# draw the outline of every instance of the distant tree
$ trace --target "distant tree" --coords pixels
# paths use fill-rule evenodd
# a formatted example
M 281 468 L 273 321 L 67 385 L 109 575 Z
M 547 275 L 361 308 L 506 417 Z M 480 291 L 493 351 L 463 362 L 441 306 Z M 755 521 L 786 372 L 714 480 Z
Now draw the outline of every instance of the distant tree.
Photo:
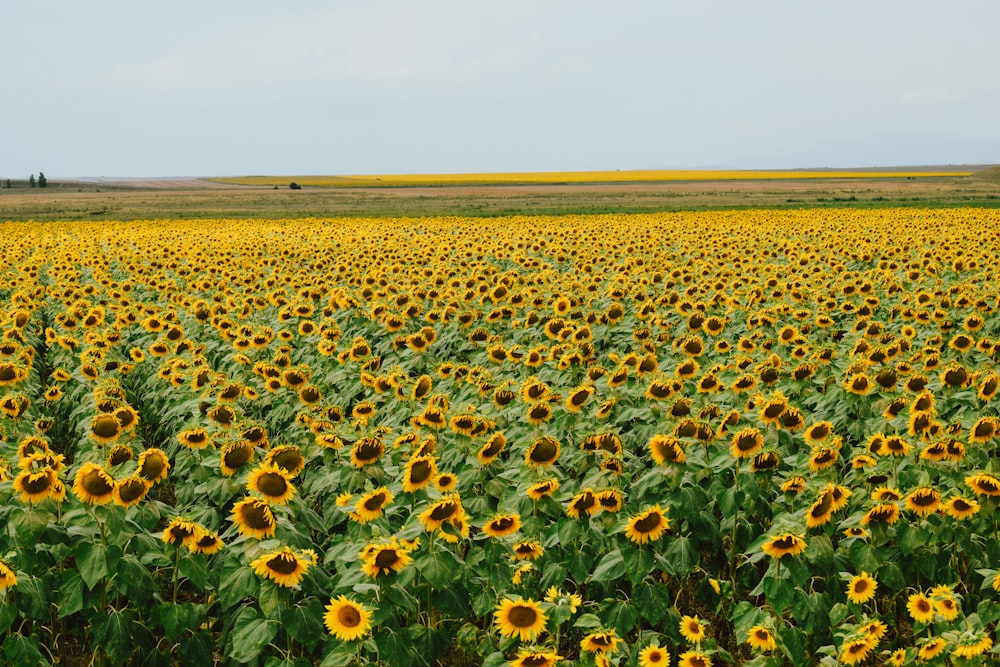
M 12 183 L 10 179 L 8 177 L 5 182 L 5 186 L 7 189 L 11 189 L 12 187 Z
M 47 180 L 43 172 L 39 172 L 38 181 L 38 187 L 43 188 L 47 188 Z
M 295 190 L 301 189 L 301 185 L 300 185 L 293 181 L 293 182 L 290 183 L 289 188 Z
M 36 187 L 36 182 L 34 174 L 31 174 L 29 178 L 29 187 L 33 188 Z

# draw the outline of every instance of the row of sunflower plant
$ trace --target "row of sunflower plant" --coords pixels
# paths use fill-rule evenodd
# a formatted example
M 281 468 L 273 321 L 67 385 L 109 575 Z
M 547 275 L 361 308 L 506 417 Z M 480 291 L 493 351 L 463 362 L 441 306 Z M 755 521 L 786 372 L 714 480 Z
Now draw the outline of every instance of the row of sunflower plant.
M 303 665 L 398 664 L 577 665 L 980 664 L 995 653 L 1000 545 L 995 513 L 1000 485 L 996 456 L 1000 293 L 991 272 L 1000 244 L 995 211 L 885 209 L 471 219 L 360 219 L 4 224 L 0 236 L 7 262 L 0 270 L 0 480 L 0 649 L 9 664 L 224 664 Z

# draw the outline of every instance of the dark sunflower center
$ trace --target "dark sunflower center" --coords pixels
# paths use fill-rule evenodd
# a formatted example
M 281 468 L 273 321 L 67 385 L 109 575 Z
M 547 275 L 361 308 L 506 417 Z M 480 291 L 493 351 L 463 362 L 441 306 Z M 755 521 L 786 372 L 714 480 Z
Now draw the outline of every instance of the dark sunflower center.
M 988 423 L 982 423 L 977 425 L 974 431 L 974 435 L 978 437 L 987 437 L 992 435 L 994 430 L 992 424 Z
M 241 512 L 241 516 L 245 524 L 251 528 L 256 530 L 269 529 L 273 526 L 273 519 L 266 505 L 262 502 L 255 502 L 242 507 Z
M 383 492 L 379 492 L 366 500 L 362 505 L 367 511 L 377 511 L 382 507 L 386 500 L 386 494 Z
M 249 462 L 252 455 L 252 447 L 248 444 L 238 443 L 227 450 L 224 455 L 224 460 L 228 468 L 235 469 Z
M 508 517 L 504 517 L 493 521 L 491 525 L 491 529 L 496 532 L 500 532 L 505 531 L 511 528 L 514 524 L 514 520 Z
M 265 495 L 275 497 L 282 496 L 288 490 L 288 482 L 282 474 L 274 472 L 267 472 L 260 475 L 257 480 L 257 487 L 260 492 Z
M 398 552 L 394 549 L 383 549 L 377 553 L 374 559 L 375 566 L 380 569 L 387 569 L 396 565 L 400 559 Z
M 555 458 L 557 451 L 556 444 L 552 441 L 547 439 L 536 442 L 531 451 L 530 455 L 530 459 L 535 462 L 546 462 Z
M 743 434 L 737 437 L 736 446 L 739 451 L 750 451 L 757 447 L 758 443 L 753 434 Z
M 92 430 L 95 435 L 102 438 L 112 438 L 118 435 L 120 427 L 119 422 L 111 415 L 101 415 L 93 424 Z
M 956 499 L 952 505 L 953 509 L 959 512 L 963 512 L 969 510 L 971 507 L 971 505 L 962 499 Z
M 361 624 L 361 616 L 358 610 L 352 606 L 345 606 L 340 607 L 337 613 L 338 622 L 345 628 L 353 628 Z
M 114 488 L 113 483 L 109 482 L 107 475 L 99 470 L 92 470 L 83 476 L 81 481 L 81 485 L 86 492 L 93 496 L 102 496 L 111 492 Z
M 662 522 L 662 518 L 657 512 L 652 512 L 635 522 L 634 526 L 636 531 L 640 533 L 645 534 L 652 532 L 660 526 Z
M 428 461 L 424 460 L 419 460 L 411 466 L 410 475 L 410 481 L 415 484 L 425 482 L 431 475 L 432 469 Z
M 613 644 L 612 637 L 607 633 L 601 633 L 596 635 L 591 638 L 591 643 L 596 646 L 600 648 L 605 648 L 609 647 Z
M 293 555 L 282 553 L 272 558 L 267 561 L 267 567 L 273 571 L 283 575 L 288 575 L 297 571 L 299 566 L 297 559 Z
M 198 431 L 186 434 L 185 439 L 186 443 L 190 445 L 198 445 L 204 443 L 207 439 L 207 432 Z
M 858 580 L 854 585 L 853 590 L 855 594 L 862 594 L 866 592 L 869 588 L 867 580 Z
M 773 544 L 776 549 L 782 550 L 786 550 L 790 549 L 795 545 L 795 541 L 793 536 L 784 536 L 777 539 Z
M 457 510 L 457 505 L 452 500 L 439 504 L 434 507 L 429 515 L 432 520 L 437 521 L 443 521 L 454 515 Z
M 31 494 L 35 494 L 43 492 L 49 489 L 52 483 L 52 478 L 47 471 L 42 471 L 28 476 L 26 481 L 23 484 L 25 490 Z
M 119 487 L 119 493 L 122 500 L 126 502 L 130 502 L 142 498 L 145 494 L 147 490 L 147 486 L 143 481 L 132 479 L 121 483 Z
M 537 619 L 537 613 L 532 607 L 524 605 L 515 605 L 510 610 L 508 614 L 508 620 L 510 624 L 518 628 L 528 628 L 533 626 Z
M 912 498 L 913 503 L 919 506 L 929 506 L 934 504 L 937 500 L 933 492 L 927 491 L 915 493 Z
M 585 493 L 573 503 L 573 508 L 579 512 L 588 510 L 595 505 L 596 499 L 592 493 Z
M 649 394 L 656 398 L 665 398 L 670 396 L 670 387 L 664 383 L 654 382 L 650 385 Z

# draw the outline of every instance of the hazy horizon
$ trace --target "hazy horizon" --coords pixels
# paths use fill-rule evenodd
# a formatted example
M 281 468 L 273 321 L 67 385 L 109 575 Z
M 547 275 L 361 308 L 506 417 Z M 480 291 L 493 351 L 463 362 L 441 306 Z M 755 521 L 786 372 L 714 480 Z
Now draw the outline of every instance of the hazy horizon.
M 42 170 L 49 179 L 95 177 L 441 173 L 725 168 L 744 169 L 1000 164 L 1000 80 L 994 73 L 1000 47 L 992 32 L 1000 20 L 1000 4 L 983 0 L 954 3 L 850 0 L 831 7 L 781 0 L 754 4 L 728 0 L 706 3 L 556 1 L 477 4 L 450 1 L 332 3 L 309 0 L 281 6 L 256 0 L 146 5 L 114 0 L 48 4 L 44 12 L 24 3 L 4 10 L 0 41 L 6 62 L 2 119 L 7 135 L 0 157 L 0 178 L 25 178 Z

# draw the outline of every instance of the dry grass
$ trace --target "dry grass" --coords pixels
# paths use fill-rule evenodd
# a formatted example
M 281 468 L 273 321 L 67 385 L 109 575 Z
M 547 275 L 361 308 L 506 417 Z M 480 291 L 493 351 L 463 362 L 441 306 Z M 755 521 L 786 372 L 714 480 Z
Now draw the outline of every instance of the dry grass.
M 61 184 L 57 188 L 0 190 L 0 220 L 132 220 L 162 218 L 261 218 L 266 219 L 339 216 L 419 216 L 442 215 L 487 216 L 514 214 L 542 214 L 663 211 L 753 207 L 794 208 L 833 206 L 881 207 L 886 206 L 1000 206 L 1000 190 L 995 169 L 982 171 L 982 176 L 899 179 L 874 178 L 786 180 L 687 181 L 548 185 L 467 185 L 463 186 L 352 188 L 306 188 L 295 190 L 240 186 L 205 188 L 191 181 L 144 183 L 140 187 L 117 184 L 88 184 Z

